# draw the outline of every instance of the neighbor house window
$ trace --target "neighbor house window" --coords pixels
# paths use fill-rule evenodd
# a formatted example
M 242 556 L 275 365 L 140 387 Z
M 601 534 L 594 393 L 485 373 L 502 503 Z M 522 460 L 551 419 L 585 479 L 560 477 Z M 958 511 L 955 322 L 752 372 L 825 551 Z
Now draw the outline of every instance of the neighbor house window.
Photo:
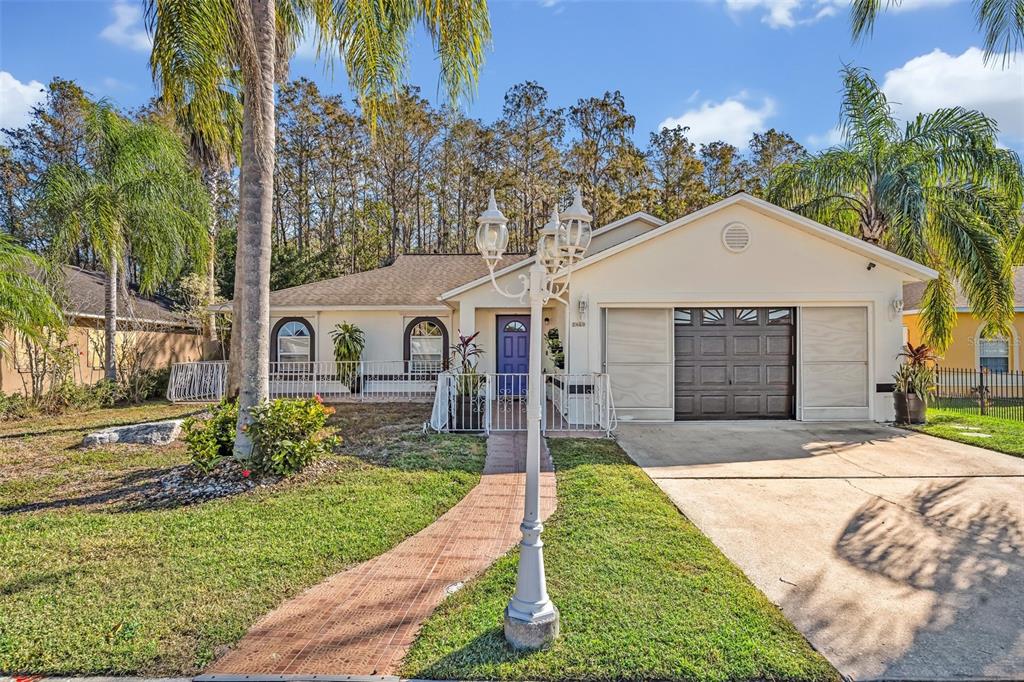
M 276 352 L 276 361 L 280 363 L 304 363 L 313 360 L 312 345 L 313 334 L 312 329 L 307 321 L 300 319 L 285 319 L 277 323 L 274 337 Z
M 409 372 L 436 372 L 443 368 L 448 348 L 448 339 L 447 332 L 443 324 L 436 318 L 416 318 L 407 325 L 405 343 L 405 357 L 409 364 Z
M 979 347 L 979 364 L 981 369 L 986 369 L 991 372 L 1009 372 L 1009 342 L 1006 338 L 998 337 L 1000 338 L 979 339 L 978 343 Z

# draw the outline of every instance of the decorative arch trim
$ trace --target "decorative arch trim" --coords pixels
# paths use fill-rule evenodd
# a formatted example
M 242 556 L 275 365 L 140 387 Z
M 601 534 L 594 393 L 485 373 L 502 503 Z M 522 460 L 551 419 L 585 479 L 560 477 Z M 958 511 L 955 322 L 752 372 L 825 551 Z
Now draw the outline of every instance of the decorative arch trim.
M 450 349 L 450 342 L 447 328 L 439 318 L 431 316 L 421 316 L 412 319 L 406 326 L 403 335 L 403 359 L 407 366 L 411 358 L 411 335 L 414 328 L 419 324 L 423 322 L 429 322 L 435 325 L 441 330 L 443 353 L 442 366 L 446 369 L 448 368 Z
M 305 327 L 309 334 L 310 342 L 310 355 L 309 359 L 311 362 L 316 360 L 316 335 L 312 324 L 306 318 L 300 317 L 285 317 L 278 320 L 274 325 L 271 331 L 270 345 L 270 354 L 271 362 L 278 362 L 278 335 L 281 328 L 291 322 L 296 322 L 301 324 Z
M 1011 335 L 1009 339 L 1008 357 L 1010 362 L 1010 371 L 1021 371 L 1020 358 L 1020 342 L 1015 324 L 1010 325 Z M 980 342 L 982 339 L 982 331 L 986 325 L 982 321 L 978 326 L 972 339 L 974 347 L 974 367 L 976 371 L 981 368 Z

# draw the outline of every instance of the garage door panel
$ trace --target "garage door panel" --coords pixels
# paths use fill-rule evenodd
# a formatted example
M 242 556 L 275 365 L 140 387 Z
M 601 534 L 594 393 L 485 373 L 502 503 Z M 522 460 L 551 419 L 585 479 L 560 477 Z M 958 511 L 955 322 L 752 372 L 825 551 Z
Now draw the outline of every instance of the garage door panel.
M 716 308 L 712 309 L 680 309 L 675 316 L 676 371 L 675 410 L 677 419 L 712 419 L 774 417 L 789 417 L 793 415 L 794 395 L 794 325 L 779 323 L 779 319 L 791 322 L 793 317 L 791 309 L 785 309 L 786 315 L 772 317 L 769 311 L 781 309 L 751 308 L 737 309 Z
M 737 415 L 742 416 L 756 416 L 762 412 L 762 396 L 758 395 L 737 395 L 734 399 L 734 410 Z
M 803 415 L 807 418 L 833 418 L 835 409 L 845 410 L 844 414 L 866 418 L 869 398 L 867 312 L 867 307 L 840 306 L 836 307 L 808 307 L 800 310 L 801 360 L 801 384 Z
M 606 317 L 606 357 L 608 363 L 655 363 L 672 361 L 672 345 L 670 321 L 671 311 L 666 309 L 608 309 Z
M 699 383 L 703 385 L 726 385 L 728 382 L 728 372 L 726 366 L 701 366 L 699 369 Z
M 733 375 L 734 385 L 758 385 L 763 383 L 762 376 L 762 365 L 735 365 Z
M 768 415 L 783 418 L 790 416 L 793 412 L 794 408 L 794 399 L 792 395 L 768 395 L 766 398 L 766 411 Z
M 800 321 L 802 340 L 802 357 L 805 362 L 848 361 L 866 362 L 868 357 L 867 342 L 867 313 L 865 307 L 818 307 L 802 309 Z
M 666 407 L 671 405 L 672 367 L 668 365 L 608 365 L 608 372 L 615 405 L 627 408 L 640 407 Z
M 693 385 L 695 382 L 696 372 L 696 368 L 692 366 L 677 366 L 675 368 L 675 382 L 677 386 L 684 385 Z
M 793 355 L 794 344 L 792 336 L 769 336 L 765 338 L 766 344 L 766 354 L 770 355 L 789 356 Z
M 733 338 L 733 352 L 737 355 L 759 355 L 761 352 L 761 336 L 737 336 Z
M 792 365 L 770 365 L 766 366 L 766 383 L 773 386 L 783 386 L 790 387 L 794 382 L 794 374 Z
M 677 357 L 684 357 L 693 355 L 695 351 L 694 337 L 677 337 L 675 350 Z
M 866 366 L 859 363 L 838 363 L 805 363 L 805 374 L 803 392 L 803 405 L 810 408 L 819 407 L 867 407 L 867 382 Z
M 707 417 L 719 417 L 728 416 L 728 399 L 726 395 L 700 395 L 700 416 Z
M 710 336 L 699 338 L 699 353 L 704 356 L 725 355 L 727 347 L 727 338 L 723 336 Z

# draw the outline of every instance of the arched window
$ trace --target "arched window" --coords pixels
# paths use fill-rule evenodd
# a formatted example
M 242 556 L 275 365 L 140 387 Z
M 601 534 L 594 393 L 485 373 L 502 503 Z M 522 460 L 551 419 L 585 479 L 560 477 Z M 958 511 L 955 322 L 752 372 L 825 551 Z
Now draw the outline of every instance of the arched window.
M 1009 367 L 1010 345 L 1008 339 L 1004 337 L 998 337 L 994 338 L 979 339 L 978 343 L 979 363 L 980 368 L 989 370 L 991 372 L 997 372 L 1004 373 L 1009 371 Z
M 507 322 L 504 328 L 504 332 L 527 332 L 526 326 L 521 322 L 517 320 L 514 320 Z
M 404 349 L 405 359 L 408 363 L 410 372 L 435 372 L 443 370 L 448 353 L 449 345 L 447 330 L 438 318 L 429 317 L 421 317 L 413 320 L 406 326 Z
M 294 363 L 309 362 L 314 360 L 314 332 L 308 321 L 303 318 L 283 318 L 275 324 L 271 337 L 272 345 L 271 360 L 281 363 Z M 287 365 L 280 369 L 288 369 Z

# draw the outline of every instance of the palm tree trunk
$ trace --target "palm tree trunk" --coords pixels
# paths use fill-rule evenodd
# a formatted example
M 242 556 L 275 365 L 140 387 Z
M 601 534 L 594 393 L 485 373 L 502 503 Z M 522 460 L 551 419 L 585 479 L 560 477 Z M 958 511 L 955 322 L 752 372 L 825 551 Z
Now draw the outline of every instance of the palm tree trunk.
M 210 202 L 210 219 L 207 227 L 210 244 L 207 260 L 207 306 L 213 305 L 217 295 L 217 289 L 215 269 L 217 226 L 218 225 L 216 212 L 217 174 L 211 171 L 207 175 L 207 186 Z M 206 333 L 207 339 L 211 342 L 217 342 L 216 313 L 211 310 L 207 313 Z
M 225 398 L 233 400 L 237 398 L 240 388 L 240 362 L 241 344 L 240 321 L 242 313 L 242 268 L 240 262 L 241 255 L 244 249 L 243 239 L 244 207 L 241 202 L 241 189 L 244 184 L 245 173 L 243 168 L 239 168 L 239 208 L 236 223 L 235 269 L 234 276 L 231 319 L 232 323 L 229 343 Z
M 118 282 L 118 265 L 116 260 L 112 260 L 108 269 L 105 286 L 104 325 L 104 334 L 105 352 L 104 356 L 105 380 L 116 381 L 117 377 L 116 348 L 117 314 Z
M 242 166 L 245 170 L 241 189 L 243 249 L 236 257 L 236 267 L 242 267 L 242 285 L 241 314 L 236 323 L 241 337 L 239 409 L 238 426 L 234 450 L 235 457 L 249 458 L 254 446 L 248 429 L 253 421 L 253 408 L 268 398 L 269 380 L 269 301 L 275 131 L 274 92 L 276 21 L 274 0 L 249 0 L 255 39 L 257 64 L 246 73 L 246 98 L 258 98 L 258 106 L 245 106 L 243 112 Z

